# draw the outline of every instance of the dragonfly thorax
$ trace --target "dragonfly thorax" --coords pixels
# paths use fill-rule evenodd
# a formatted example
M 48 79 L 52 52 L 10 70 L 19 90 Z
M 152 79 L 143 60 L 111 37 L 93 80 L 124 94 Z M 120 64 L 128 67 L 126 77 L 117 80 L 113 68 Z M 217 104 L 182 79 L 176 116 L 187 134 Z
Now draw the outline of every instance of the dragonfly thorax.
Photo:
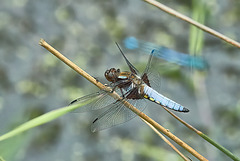
M 106 70 L 105 74 L 105 78 L 110 82 L 115 83 L 119 81 L 125 80 L 129 80 L 130 81 L 134 84 L 138 86 L 138 85 L 142 84 L 142 79 L 137 75 L 131 72 L 126 71 L 122 72 L 121 73 L 120 69 L 110 68 L 112 69 Z
M 136 74 L 132 74 L 131 79 L 132 82 L 137 86 L 141 85 L 142 83 L 143 85 L 143 82 L 141 78 L 137 75 Z

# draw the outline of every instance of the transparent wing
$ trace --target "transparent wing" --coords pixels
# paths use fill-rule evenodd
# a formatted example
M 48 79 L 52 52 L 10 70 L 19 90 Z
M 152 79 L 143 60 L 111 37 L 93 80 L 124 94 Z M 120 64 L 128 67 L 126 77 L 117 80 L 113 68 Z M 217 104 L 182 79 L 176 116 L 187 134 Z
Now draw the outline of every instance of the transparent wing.
M 77 99 L 71 102 L 70 105 L 80 103 L 84 101 L 86 101 L 89 103 L 84 106 L 73 111 L 75 113 L 87 112 L 89 111 L 101 109 L 111 104 L 116 101 L 113 97 L 109 96 L 107 91 L 103 90 L 99 90 L 101 91 L 95 93 L 84 96 Z M 116 89 L 116 91 L 119 95 L 119 89 Z
M 138 71 L 131 63 L 127 58 L 123 52 L 118 44 L 116 43 L 117 46 L 120 51 L 120 52 L 125 60 L 126 62 L 129 67 L 130 71 L 135 74 L 139 73 L 138 72 Z
M 160 71 L 159 69 L 162 69 L 162 64 L 159 60 L 155 59 L 154 58 L 155 54 L 156 54 L 153 49 L 149 57 L 148 62 L 144 71 L 142 74 L 141 78 L 143 79 L 146 84 L 156 90 L 160 90 L 161 86 L 161 82 Z M 150 83 L 147 83 L 148 82 Z
M 109 106 L 108 110 L 107 110 L 96 118 L 93 122 L 92 126 L 91 127 L 91 131 L 94 132 L 109 128 L 116 125 L 121 124 L 130 120 L 136 116 L 136 114 L 132 111 L 126 107 L 124 105 L 121 100 L 119 100 L 110 105 Z M 143 111 L 146 107 L 146 103 L 144 99 L 124 99 L 126 100 L 130 103 L 136 107 L 141 111 Z
M 179 66 L 173 65 L 167 62 L 165 62 L 162 60 L 154 58 L 157 53 L 156 54 L 156 50 L 152 50 L 151 54 L 150 54 L 148 62 L 144 71 L 142 75 L 142 79 L 144 80 L 144 78 L 149 80 L 149 84 L 144 81 L 147 84 L 154 89 L 159 92 L 161 87 L 161 76 L 159 75 L 166 75 L 175 72 L 180 71 L 180 70 Z
M 154 89 L 158 91 L 160 91 L 161 87 L 161 77 L 159 73 L 157 72 L 154 73 L 150 72 L 148 73 L 147 73 L 149 81 L 150 81 L 150 86 Z

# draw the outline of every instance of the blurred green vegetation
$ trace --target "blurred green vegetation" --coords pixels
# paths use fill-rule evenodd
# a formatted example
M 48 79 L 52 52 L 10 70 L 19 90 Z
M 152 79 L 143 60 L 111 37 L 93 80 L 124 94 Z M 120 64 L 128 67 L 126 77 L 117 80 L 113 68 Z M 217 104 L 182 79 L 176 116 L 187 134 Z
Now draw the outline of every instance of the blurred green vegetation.
M 127 36 L 134 36 L 143 40 L 166 46 L 180 52 L 188 53 L 189 47 L 194 54 L 199 53 L 208 61 L 210 68 L 203 76 L 210 108 L 201 112 L 201 107 L 197 102 L 205 105 L 192 89 L 191 75 L 194 75 L 192 69 L 185 69 L 178 67 L 166 67 L 161 74 L 161 90 L 163 94 L 190 108 L 191 112 L 187 115 L 179 114 L 185 120 L 205 133 L 238 156 L 240 153 L 239 128 L 239 109 L 240 87 L 239 83 L 240 59 L 239 50 L 206 33 L 199 34 L 186 23 L 159 10 L 141 1 L 116 1 L 52 1 L 6 0 L 1 3 L 0 18 L 0 118 L 0 134 L 4 134 L 18 125 L 27 121 L 31 118 L 66 105 L 74 99 L 98 90 L 92 85 L 38 45 L 39 38 L 43 38 L 86 71 L 103 81 L 103 74 L 108 67 L 126 67 L 114 43 L 115 41 L 120 42 Z M 94 134 L 90 133 L 89 127 L 95 115 L 85 114 L 68 114 L 49 124 L 42 126 L 0 143 L 0 155 L 5 160 L 106 160 L 180 160 L 180 158 L 137 118 L 125 124 Z M 239 41 L 239 28 L 240 24 L 239 13 L 240 1 L 203 1 L 205 6 L 199 6 L 198 1 L 163 1 L 162 3 L 188 16 L 195 14 L 198 6 L 200 10 L 206 9 L 205 16 L 200 14 L 206 25 L 234 39 Z M 201 138 L 190 132 L 159 108 L 150 108 L 146 112 L 156 120 L 185 141 L 210 160 L 228 160 L 227 157 L 213 147 L 203 142 Z M 126 53 L 130 60 L 139 68 L 143 68 L 146 63 L 147 56 L 130 53 Z M 211 119 L 207 118 L 203 119 L 210 112 Z M 203 85 L 199 83 L 199 88 Z

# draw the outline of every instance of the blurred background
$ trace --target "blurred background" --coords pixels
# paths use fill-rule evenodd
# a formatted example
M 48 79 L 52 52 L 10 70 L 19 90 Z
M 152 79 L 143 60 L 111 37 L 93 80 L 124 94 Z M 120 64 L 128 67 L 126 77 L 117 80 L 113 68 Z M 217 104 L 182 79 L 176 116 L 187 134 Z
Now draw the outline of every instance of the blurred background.
M 137 66 L 146 65 L 148 56 L 125 50 L 122 43 L 125 37 L 131 36 L 176 50 L 185 53 L 192 53 L 191 28 L 189 24 L 169 15 L 154 7 L 142 1 L 136 0 L 107 1 L 79 0 L 33 0 L 2 0 L 0 8 L 0 135 L 33 118 L 53 110 L 68 105 L 72 100 L 98 90 L 97 88 L 52 55 L 38 44 L 39 39 L 43 38 L 54 47 L 84 70 L 104 83 L 103 75 L 106 69 L 113 67 L 127 69 L 126 64 L 119 53 L 114 41 L 119 42 L 130 61 Z M 114 160 L 135 161 L 154 160 L 159 161 L 182 160 L 177 154 L 137 117 L 131 121 L 115 127 L 95 133 L 91 133 L 90 128 L 91 123 L 98 113 L 70 113 L 51 122 L 0 143 L 0 154 L 5 160 L 28 161 L 34 160 L 39 161 L 47 160 L 64 161 L 110 161 Z M 207 60 L 209 66 L 205 71 L 200 71 L 189 68 L 175 67 L 171 70 L 164 69 L 161 76 L 161 93 L 189 108 L 190 112 L 186 114 L 176 113 L 184 120 L 205 133 L 214 140 L 232 152 L 240 158 L 240 82 L 240 50 L 204 32 L 200 38 L 203 42 L 199 53 Z M 202 0 L 204 19 L 206 25 L 240 42 L 240 1 L 235 0 L 206 2 Z M 209 160 L 225 161 L 230 159 L 221 152 L 178 122 L 159 106 L 150 103 L 144 112 L 184 141 Z M 162 3 L 192 18 L 195 9 L 198 4 L 193 1 L 171 1 L 163 0 Z M 193 160 L 197 160 L 193 156 L 178 146 L 182 152 Z

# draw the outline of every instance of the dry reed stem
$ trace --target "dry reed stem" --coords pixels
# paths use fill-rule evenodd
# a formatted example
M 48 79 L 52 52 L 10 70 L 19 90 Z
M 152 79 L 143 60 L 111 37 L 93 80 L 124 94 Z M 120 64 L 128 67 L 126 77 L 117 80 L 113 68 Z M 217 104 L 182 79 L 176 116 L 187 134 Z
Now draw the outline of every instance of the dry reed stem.
M 174 10 L 154 0 L 144 0 L 144 1 L 157 7 L 163 11 L 187 22 L 197 27 L 202 30 L 223 40 L 230 44 L 239 48 L 240 48 L 240 43 L 220 33 L 194 20 Z
M 164 143 L 165 142 L 175 151 L 186 161 L 190 161 L 190 159 L 189 159 L 182 154 L 170 141 L 166 139 L 167 138 L 163 136 L 159 131 L 146 121 L 145 120 L 141 118 L 151 129 L 152 127 L 152 129 L 163 141 L 164 139 Z

